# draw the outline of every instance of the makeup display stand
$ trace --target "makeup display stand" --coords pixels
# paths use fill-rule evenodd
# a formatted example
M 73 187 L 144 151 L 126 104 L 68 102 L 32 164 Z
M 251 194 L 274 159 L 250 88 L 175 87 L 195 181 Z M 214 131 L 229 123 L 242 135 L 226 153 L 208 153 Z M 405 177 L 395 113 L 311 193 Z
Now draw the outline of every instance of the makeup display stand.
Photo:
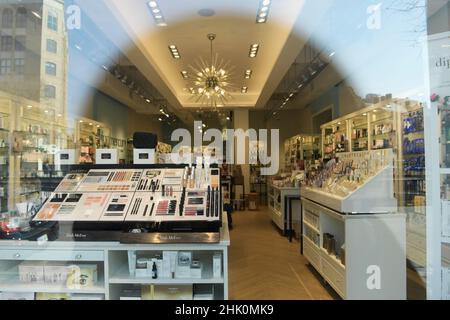
M 391 150 L 381 150 L 342 154 L 341 158 L 348 160 L 360 157 L 370 157 L 371 161 L 380 161 L 377 166 L 379 170 L 346 196 L 342 197 L 319 188 L 303 186 L 301 190 L 303 217 L 303 236 L 304 244 L 303 251 L 304 255 L 311 264 L 323 277 L 328 284 L 344 299 L 406 299 L 406 239 L 405 214 L 396 213 L 397 204 L 393 191 L 393 171 L 391 163 L 392 155 Z
M 228 248 L 230 241 L 226 216 L 220 231 L 220 239 L 219 243 L 201 244 L 180 243 L 176 244 L 145 244 L 135 245 L 116 242 L 60 242 L 0 241 L 0 293 L 17 293 L 21 294 L 30 293 L 51 293 L 66 294 L 71 299 L 94 299 L 119 300 L 127 290 L 144 290 L 164 291 L 169 287 L 176 292 L 190 292 L 189 296 L 185 296 L 181 298 L 195 298 L 199 288 L 211 292 L 214 299 L 228 299 Z M 199 260 L 202 265 L 201 277 L 184 277 L 166 278 L 160 277 L 153 279 L 149 270 L 147 276 L 140 277 L 136 274 L 130 274 L 129 267 L 129 253 L 136 253 L 138 257 L 160 255 L 166 251 L 177 252 L 191 252 L 194 260 Z M 38 265 L 44 262 L 48 265 L 96 265 L 98 272 L 98 280 L 93 286 L 69 287 L 65 284 L 61 285 L 42 282 L 26 283 L 19 281 L 19 264 L 25 264 Z M 221 256 L 219 276 L 214 276 L 213 267 L 218 267 L 213 261 L 214 256 Z M 172 298 L 182 297 L 176 294 Z

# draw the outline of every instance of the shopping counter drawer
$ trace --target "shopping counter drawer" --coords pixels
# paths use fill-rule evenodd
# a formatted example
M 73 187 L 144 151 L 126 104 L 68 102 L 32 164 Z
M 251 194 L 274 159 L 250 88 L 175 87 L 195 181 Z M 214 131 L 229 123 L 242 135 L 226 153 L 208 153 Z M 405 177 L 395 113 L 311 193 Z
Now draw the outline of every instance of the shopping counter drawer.
M 0 260 L 20 260 L 41 261 L 39 260 L 48 261 L 104 261 L 104 251 L 83 251 L 61 250 L 42 249 L 38 250 L 27 249 L 22 249 L 20 250 L 0 250 Z

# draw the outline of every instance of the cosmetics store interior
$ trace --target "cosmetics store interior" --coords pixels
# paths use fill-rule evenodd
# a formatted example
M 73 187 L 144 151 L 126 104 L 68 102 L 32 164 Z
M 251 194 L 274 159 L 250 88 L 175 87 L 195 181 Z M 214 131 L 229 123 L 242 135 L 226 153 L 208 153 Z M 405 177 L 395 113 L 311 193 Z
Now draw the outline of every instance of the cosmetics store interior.
M 450 105 L 449 92 L 450 2 L 446 0 L 385 1 L 380 5 L 370 0 L 250 0 L 246 1 L 186 0 L 9 0 L 0 4 L 0 300 L 295 300 L 450 299 Z

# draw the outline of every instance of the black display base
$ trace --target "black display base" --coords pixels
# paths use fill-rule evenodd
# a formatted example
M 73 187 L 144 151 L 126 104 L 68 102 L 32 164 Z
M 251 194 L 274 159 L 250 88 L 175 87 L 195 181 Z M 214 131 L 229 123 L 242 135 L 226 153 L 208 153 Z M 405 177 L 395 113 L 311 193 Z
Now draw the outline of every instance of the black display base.
M 165 244 L 163 243 L 172 244 L 201 243 L 220 243 L 220 232 L 189 232 L 167 233 L 153 232 L 151 233 L 123 233 L 120 242 L 126 244 Z

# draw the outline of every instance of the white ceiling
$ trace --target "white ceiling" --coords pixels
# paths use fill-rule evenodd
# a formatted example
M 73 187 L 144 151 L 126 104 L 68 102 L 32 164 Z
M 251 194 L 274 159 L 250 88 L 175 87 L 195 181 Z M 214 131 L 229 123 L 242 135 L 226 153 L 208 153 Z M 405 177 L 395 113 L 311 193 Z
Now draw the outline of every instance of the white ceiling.
M 272 1 L 268 22 L 264 24 L 255 23 L 260 0 L 229 0 L 225 1 L 209 0 L 159 0 L 158 3 L 167 24 L 167 27 L 156 27 L 146 0 L 110 0 L 105 2 L 118 19 L 146 61 L 134 61 L 130 53 L 129 58 L 175 107 L 199 107 L 185 89 L 188 84 L 180 75 L 181 70 L 192 72 L 190 67 L 200 58 L 209 59 L 209 43 L 206 37 L 208 33 L 216 33 L 215 50 L 220 57 L 234 66 L 234 84 L 238 89 L 245 85 L 249 88 L 247 94 L 243 94 L 239 91 L 233 94 L 233 98 L 225 107 L 248 107 L 263 106 L 265 101 L 261 101 L 262 96 L 269 97 L 272 93 L 302 47 L 298 41 L 290 36 L 303 6 L 305 0 L 294 0 Z M 252 43 L 259 43 L 261 47 L 257 59 L 251 59 L 247 56 Z M 178 60 L 173 59 L 167 47 L 174 43 L 178 48 L 182 58 Z M 198 11 L 205 8 L 215 10 L 215 15 L 211 17 L 199 16 Z M 254 73 L 250 80 L 244 80 L 244 71 L 250 68 Z M 281 69 L 277 63 L 281 56 L 285 60 L 288 55 L 292 61 L 285 61 Z M 286 50 L 290 51 L 286 56 Z

